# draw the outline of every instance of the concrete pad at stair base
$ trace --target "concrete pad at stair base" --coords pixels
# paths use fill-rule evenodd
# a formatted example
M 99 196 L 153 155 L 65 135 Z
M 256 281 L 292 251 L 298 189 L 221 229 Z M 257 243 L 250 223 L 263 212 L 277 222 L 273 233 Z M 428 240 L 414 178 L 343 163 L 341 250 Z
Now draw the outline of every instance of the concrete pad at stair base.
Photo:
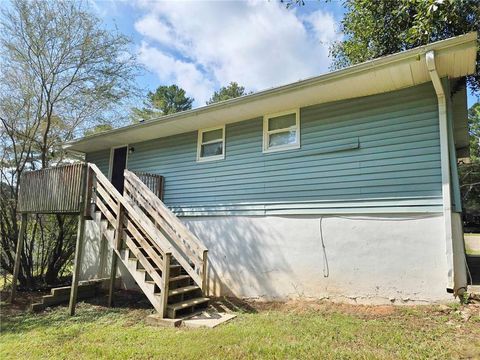
M 146 320 L 147 324 L 155 326 L 164 327 L 176 327 L 183 326 L 191 328 L 213 328 L 232 319 L 236 317 L 236 314 L 228 313 L 218 312 L 214 310 L 213 311 L 209 309 L 186 318 L 172 319 L 167 318 L 163 318 L 158 314 L 154 314 L 147 316 Z
M 182 324 L 182 319 L 175 319 L 163 318 L 158 314 L 154 314 L 147 316 L 146 320 L 147 324 L 155 326 L 164 327 L 178 327 Z
M 231 313 L 223 313 L 207 310 L 188 318 L 183 320 L 182 325 L 191 328 L 199 328 L 204 327 L 209 328 L 213 328 L 230 320 L 236 317 L 236 315 Z

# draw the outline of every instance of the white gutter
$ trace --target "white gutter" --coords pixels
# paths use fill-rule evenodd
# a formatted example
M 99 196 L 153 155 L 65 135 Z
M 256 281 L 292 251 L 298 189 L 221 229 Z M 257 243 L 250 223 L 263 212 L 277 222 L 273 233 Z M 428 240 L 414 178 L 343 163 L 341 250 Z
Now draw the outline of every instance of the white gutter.
M 453 249 L 451 193 L 450 174 L 450 166 L 448 140 L 447 102 L 443 86 L 437 72 L 435 60 L 435 52 L 433 50 L 426 52 L 426 65 L 437 96 L 438 102 L 439 123 L 440 141 L 441 165 L 444 224 L 448 273 L 448 283 L 447 288 L 455 291 Z

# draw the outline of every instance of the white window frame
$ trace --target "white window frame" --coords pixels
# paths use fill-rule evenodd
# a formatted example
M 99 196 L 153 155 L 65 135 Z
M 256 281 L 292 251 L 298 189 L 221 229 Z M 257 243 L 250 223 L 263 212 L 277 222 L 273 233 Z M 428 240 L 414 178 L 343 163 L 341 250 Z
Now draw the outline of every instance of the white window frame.
M 263 153 L 267 153 L 281 151 L 296 149 L 301 148 L 300 139 L 300 109 L 293 109 L 291 110 L 265 115 L 263 119 Z M 295 122 L 296 136 L 296 142 L 293 144 L 282 145 L 280 146 L 269 147 L 269 135 L 277 133 L 284 132 L 288 129 L 286 128 L 268 131 L 269 119 L 290 114 L 295 114 L 296 124 Z
M 225 125 L 219 126 L 210 128 L 200 129 L 198 130 L 197 149 L 197 162 L 203 162 L 210 161 L 221 160 L 225 159 L 225 154 L 226 150 L 225 145 Z M 222 154 L 218 155 L 203 157 L 201 155 L 201 147 L 206 144 L 219 142 L 218 140 L 202 143 L 202 138 L 203 133 L 212 131 L 222 129 Z

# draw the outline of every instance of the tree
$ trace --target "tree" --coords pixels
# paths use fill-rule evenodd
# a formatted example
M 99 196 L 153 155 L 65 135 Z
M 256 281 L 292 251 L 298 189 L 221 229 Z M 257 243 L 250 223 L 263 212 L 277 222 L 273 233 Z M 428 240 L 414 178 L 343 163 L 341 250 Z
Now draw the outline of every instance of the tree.
M 207 105 L 226 100 L 242 96 L 249 94 L 243 86 L 239 86 L 237 82 L 230 82 L 230 84 L 221 88 L 217 91 L 215 91 L 211 98 L 206 102 Z
M 112 130 L 113 128 L 113 126 L 109 124 L 99 124 L 91 128 L 84 131 L 84 136 L 89 136 L 100 133 Z
M 470 141 L 470 158 L 472 162 L 476 162 L 480 163 L 480 102 L 476 102 L 469 110 L 468 115 L 468 125 Z
M 61 145 L 86 128 L 94 126 L 108 117 L 115 115 L 131 94 L 136 92 L 134 80 L 139 68 L 133 56 L 129 54 L 130 39 L 120 34 L 102 29 L 100 20 L 89 11 L 83 2 L 24 0 L 14 0 L 0 12 L 0 119 L 1 123 L 0 162 L 0 244 L 0 266 L 9 272 L 13 270 L 14 256 L 18 232 L 17 202 L 19 178 L 25 170 L 38 169 L 65 162 L 65 154 Z M 20 282 L 25 285 L 33 282 L 37 278 L 51 283 L 67 268 L 74 248 L 75 222 L 64 216 L 41 216 L 36 218 L 29 226 L 25 247 L 21 260 Z
M 340 68 L 429 43 L 474 31 L 480 31 L 480 8 L 478 0 L 445 1 L 433 0 L 381 0 L 377 1 L 365 0 L 344 0 L 344 6 L 347 10 L 341 23 L 341 29 L 346 38 L 330 47 L 333 58 L 333 68 Z M 477 73 L 468 79 L 470 87 L 475 91 L 480 91 L 480 56 L 477 56 Z
M 465 224 L 467 228 L 469 227 L 480 231 L 480 224 L 474 220 L 480 218 L 480 103 L 476 103 L 469 109 L 468 120 L 468 125 L 470 140 L 470 162 L 459 164 L 459 171 L 461 187 L 462 203 L 464 210 Z
M 132 110 L 134 121 L 142 121 L 151 119 L 157 117 L 191 109 L 194 99 L 186 96 L 185 90 L 175 85 L 171 85 L 169 86 L 159 86 L 155 92 L 148 92 L 146 100 L 142 109 L 134 108 Z

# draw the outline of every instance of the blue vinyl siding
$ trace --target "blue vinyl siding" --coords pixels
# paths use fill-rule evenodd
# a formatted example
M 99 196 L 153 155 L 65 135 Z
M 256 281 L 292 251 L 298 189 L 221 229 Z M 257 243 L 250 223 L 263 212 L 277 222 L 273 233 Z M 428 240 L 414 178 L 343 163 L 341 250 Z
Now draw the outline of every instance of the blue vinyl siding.
M 262 153 L 262 117 L 226 125 L 226 155 L 224 160 L 196 163 L 197 132 L 192 132 L 135 144 L 135 152 L 129 155 L 128 166 L 130 170 L 157 173 L 165 176 L 165 203 L 183 215 L 230 214 L 337 213 L 415 211 L 438 211 L 441 204 L 441 179 L 437 100 L 431 85 L 427 84 L 399 91 L 356 99 L 312 106 L 300 109 L 301 148 L 282 152 Z M 89 155 L 87 160 L 99 163 L 102 170 L 108 171 L 108 151 Z
M 110 154 L 110 150 L 102 150 L 104 151 L 100 151 L 89 153 L 88 153 L 86 157 L 86 161 L 89 162 L 96 164 L 101 171 L 107 176 L 108 176 L 109 168 Z

